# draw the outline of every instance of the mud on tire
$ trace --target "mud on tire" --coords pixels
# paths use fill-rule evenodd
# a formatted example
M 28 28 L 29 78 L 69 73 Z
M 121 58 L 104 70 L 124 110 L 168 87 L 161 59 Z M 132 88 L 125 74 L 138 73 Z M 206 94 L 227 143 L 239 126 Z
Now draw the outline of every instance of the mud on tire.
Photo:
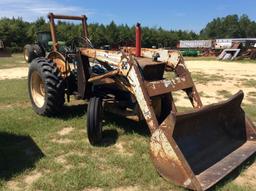
M 45 58 L 41 57 L 33 60 L 29 68 L 28 81 L 28 86 L 29 96 L 34 110 L 37 114 L 49 116 L 54 116 L 58 114 L 61 110 L 65 101 L 64 96 L 64 82 L 60 74 L 58 69 L 55 64 L 51 61 Z

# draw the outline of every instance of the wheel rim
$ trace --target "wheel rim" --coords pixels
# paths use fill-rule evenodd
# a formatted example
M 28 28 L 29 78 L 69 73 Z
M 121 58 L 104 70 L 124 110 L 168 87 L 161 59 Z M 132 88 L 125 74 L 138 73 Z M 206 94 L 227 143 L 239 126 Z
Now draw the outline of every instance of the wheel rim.
M 28 49 L 25 49 L 24 53 L 24 57 L 26 61 L 28 61 L 28 57 L 29 57 L 28 54 L 29 56 L 29 52 Z
M 43 106 L 45 102 L 45 88 L 44 83 L 41 77 L 38 72 L 33 72 L 31 76 L 31 92 L 32 98 L 36 106 L 40 108 L 43 107 Z

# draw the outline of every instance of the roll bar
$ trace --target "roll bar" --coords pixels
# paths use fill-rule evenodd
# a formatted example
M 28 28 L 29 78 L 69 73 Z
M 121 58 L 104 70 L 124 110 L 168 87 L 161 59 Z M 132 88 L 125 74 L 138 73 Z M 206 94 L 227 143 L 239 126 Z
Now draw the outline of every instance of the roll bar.
M 83 33 L 83 37 L 88 38 L 87 23 L 87 17 L 85 15 L 79 16 L 74 16 L 60 15 L 56 15 L 52 13 L 49 13 L 48 16 L 50 24 L 51 35 L 53 43 L 53 51 L 57 51 L 58 49 L 58 43 L 56 33 L 56 28 L 54 20 L 56 19 L 69 20 L 80 20 L 82 23 Z

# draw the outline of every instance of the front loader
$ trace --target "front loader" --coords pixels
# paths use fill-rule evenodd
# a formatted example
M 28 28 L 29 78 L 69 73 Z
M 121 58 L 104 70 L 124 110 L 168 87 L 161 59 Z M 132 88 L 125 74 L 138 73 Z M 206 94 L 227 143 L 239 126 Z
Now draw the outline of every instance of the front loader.
M 147 124 L 150 131 L 150 155 L 153 163 L 159 174 L 167 180 L 181 186 L 194 190 L 206 190 L 213 186 L 255 153 L 256 149 L 256 132 L 254 126 L 241 107 L 244 94 L 240 91 L 228 100 L 215 104 L 203 106 L 195 85 L 179 51 L 141 48 L 141 31 L 139 23 L 136 27 L 136 47 L 125 47 L 118 51 L 94 49 L 88 38 L 85 16 L 78 17 L 55 15 L 51 13 L 49 15 L 53 45 L 52 51 L 47 58 L 37 58 L 32 61 L 29 71 L 29 93 L 34 110 L 39 114 L 48 116 L 57 115 L 65 101 L 64 96 L 65 94 L 68 102 L 70 94 L 77 98 L 89 100 L 87 111 L 87 134 L 91 145 L 100 145 L 102 140 L 102 120 L 105 111 L 115 113 L 134 120 L 144 120 Z M 83 33 L 81 38 L 82 46 L 69 48 L 63 53 L 58 52 L 58 43 L 55 30 L 54 19 L 73 19 L 82 21 Z M 171 92 L 182 90 L 186 94 L 192 105 L 191 112 L 178 112 Z M 175 76 L 169 79 L 164 77 L 166 73 L 171 73 Z

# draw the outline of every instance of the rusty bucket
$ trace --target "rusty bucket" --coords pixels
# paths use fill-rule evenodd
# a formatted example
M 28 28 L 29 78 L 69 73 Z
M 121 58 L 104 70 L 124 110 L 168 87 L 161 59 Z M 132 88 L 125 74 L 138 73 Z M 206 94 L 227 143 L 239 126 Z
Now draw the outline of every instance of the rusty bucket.
M 228 100 L 217 104 L 213 104 L 194 111 L 179 114 L 170 114 L 165 121 L 166 125 L 161 125 L 152 135 L 150 145 L 150 155 L 157 170 L 164 178 L 177 184 L 193 190 L 207 190 L 219 181 L 237 167 L 244 161 L 254 154 L 256 150 L 256 132 L 252 122 L 246 117 L 241 105 L 243 98 L 243 92 L 241 91 Z M 174 123 L 173 127 L 169 125 Z

